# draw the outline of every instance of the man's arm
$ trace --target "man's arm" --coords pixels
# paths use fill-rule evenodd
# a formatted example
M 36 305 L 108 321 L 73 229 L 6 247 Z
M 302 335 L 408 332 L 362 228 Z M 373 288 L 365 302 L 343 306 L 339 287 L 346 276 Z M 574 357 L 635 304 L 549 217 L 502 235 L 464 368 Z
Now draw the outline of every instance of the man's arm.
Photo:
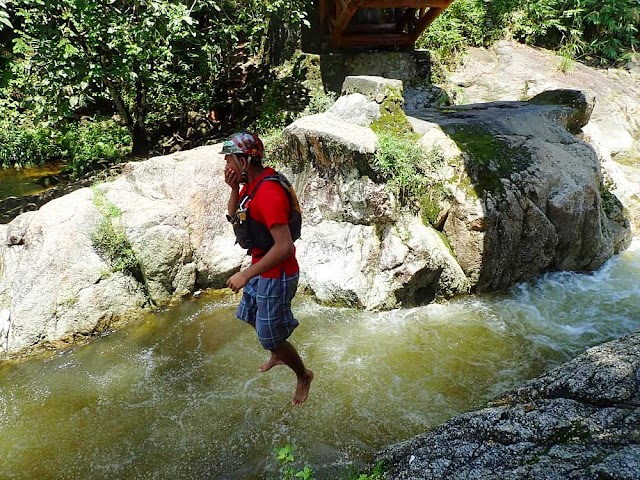
M 274 240 L 274 244 L 260 260 L 246 269 L 233 275 L 227 282 L 227 286 L 236 293 L 243 288 L 250 279 L 267 271 L 282 263 L 294 253 L 294 246 L 291 236 L 290 229 L 288 224 L 276 224 L 269 230 Z
M 239 192 L 239 188 L 238 188 L 233 189 L 232 187 L 231 191 L 230 196 L 228 203 L 228 212 L 229 216 L 232 216 L 236 214 L 237 206 L 238 208 Z

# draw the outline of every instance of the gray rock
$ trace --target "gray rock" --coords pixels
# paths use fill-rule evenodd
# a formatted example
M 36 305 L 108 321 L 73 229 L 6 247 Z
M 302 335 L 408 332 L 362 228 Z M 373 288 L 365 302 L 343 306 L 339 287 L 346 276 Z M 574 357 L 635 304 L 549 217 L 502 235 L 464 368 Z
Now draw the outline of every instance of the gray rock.
M 597 100 L 590 119 L 601 134 L 600 140 L 607 153 L 613 155 L 640 155 L 640 78 L 638 74 L 621 69 L 594 69 L 576 62 L 566 73 L 560 70 L 558 57 L 551 52 L 540 49 L 534 49 L 513 41 L 499 41 L 489 48 L 474 48 L 469 50 L 462 65 L 449 77 L 443 86 L 446 90 L 456 92 L 458 103 L 475 103 L 508 100 L 527 100 L 546 90 L 571 89 L 595 92 Z
M 536 102 L 497 102 L 439 109 L 425 109 L 412 112 L 414 129 L 431 139 L 422 144 L 433 143 L 433 130 L 441 130 L 457 144 L 458 152 L 449 146 L 444 147 L 451 169 L 442 181 L 453 200 L 443 207 L 448 209 L 443 231 L 447 235 L 457 259 L 476 292 L 502 289 L 516 282 L 527 280 L 546 270 L 591 270 L 597 268 L 614 253 L 629 246 L 631 235 L 627 218 L 605 208 L 601 192 L 606 193 L 599 159 L 594 148 L 567 132 L 565 125 L 585 122 L 592 105 L 580 93 L 562 91 L 557 94 L 549 92 Z M 546 103 L 557 96 L 574 106 L 569 107 Z
M 556 121 L 571 132 L 576 133 L 589 122 L 596 102 L 596 96 L 591 92 L 568 89 L 557 89 L 555 90 L 548 90 L 540 93 L 529 100 L 530 103 L 548 105 L 562 105 L 567 107 L 567 112 L 561 112 L 556 118 Z
M 342 88 L 342 95 L 346 95 L 354 93 L 358 93 L 364 95 L 368 100 L 373 101 L 379 104 L 383 103 L 390 93 L 398 93 L 402 98 L 403 88 L 403 82 L 400 80 L 391 79 L 375 76 L 370 76 L 363 75 L 359 76 L 347 76 L 344 81 Z
M 4 356 L 27 352 L 34 348 L 65 343 L 78 336 L 98 333 L 122 320 L 138 317 L 152 304 L 164 305 L 193 291 L 198 286 L 222 287 L 230 274 L 238 270 L 246 256 L 243 250 L 234 246 L 234 238 L 224 217 L 228 191 L 223 179 L 224 162 L 219 145 L 127 165 L 123 174 L 114 181 L 79 190 L 51 201 L 38 210 L 21 215 L 5 226 L 0 226 L 0 237 L 6 240 L 0 245 L 0 310 L 9 312 L 3 330 L 4 342 L 0 342 L 0 353 Z M 114 269 L 109 260 L 101 256 L 94 245 L 94 234 L 106 215 L 96 205 L 96 196 L 102 196 L 118 214 L 110 220 L 113 225 L 121 226 L 140 265 L 142 278 Z
M 456 69 L 441 86 L 455 97 L 455 103 L 481 103 L 508 100 L 527 100 L 549 90 L 576 90 L 595 93 L 596 100 L 590 120 L 582 129 L 584 133 L 583 139 L 595 148 L 610 190 L 622 201 L 636 232 L 640 230 L 640 182 L 629 182 L 620 171 L 621 167 L 613 160 L 640 159 L 640 76 L 637 71 L 630 71 L 623 69 L 594 69 L 576 62 L 568 72 L 562 72 L 559 68 L 559 58 L 551 52 L 528 47 L 512 41 L 499 41 L 489 48 L 473 48 L 468 51 L 461 66 Z
M 349 123 L 365 127 L 369 127 L 373 122 L 380 117 L 380 107 L 378 103 L 369 100 L 363 95 L 359 93 L 356 93 L 342 96 L 333 104 L 327 112 L 327 114 L 334 115 L 338 118 Z
M 602 203 L 603 182 L 599 161 L 594 149 L 568 132 L 567 128 L 585 124 L 593 107 L 593 97 L 577 91 L 545 92 L 533 102 L 498 102 L 441 109 L 415 109 L 408 121 L 422 136 L 420 143 L 425 149 L 437 149 L 443 158 L 442 165 L 429 165 L 430 188 L 448 191 L 448 197 L 440 200 L 435 224 L 445 233 L 455 256 L 445 246 L 425 240 L 436 233 L 431 227 L 413 221 L 407 235 L 421 237 L 436 258 L 448 259 L 444 264 L 402 257 L 406 242 L 383 237 L 389 226 L 402 224 L 402 209 L 380 180 L 375 167 L 376 136 L 369 129 L 361 126 L 356 118 L 363 100 L 356 89 L 379 91 L 374 80 L 354 77 L 345 82 L 355 101 L 342 101 L 340 121 L 330 112 L 298 120 L 284 130 L 287 153 L 309 224 L 313 226 L 313 249 L 302 243 L 303 282 L 323 301 L 375 309 L 414 304 L 465 292 L 470 288 L 476 291 L 500 290 L 549 270 L 589 270 L 597 268 L 614 253 L 626 247 L 630 240 L 629 222 L 622 212 L 608 213 Z M 386 266 L 407 261 L 406 273 L 388 276 Z M 422 250 L 414 245 L 412 253 Z

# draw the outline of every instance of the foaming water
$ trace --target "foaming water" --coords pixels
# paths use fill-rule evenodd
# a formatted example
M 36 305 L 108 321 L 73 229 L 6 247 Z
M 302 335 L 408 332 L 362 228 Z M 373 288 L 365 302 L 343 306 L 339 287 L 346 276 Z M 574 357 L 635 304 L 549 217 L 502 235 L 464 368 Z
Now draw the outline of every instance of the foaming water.
M 0 367 L 0 478 L 155 479 L 248 479 L 277 478 L 278 467 L 273 450 L 289 442 L 297 448 L 296 461 L 316 469 L 317 478 L 344 478 L 350 466 L 363 465 L 380 448 L 422 432 L 459 413 L 483 406 L 492 396 L 580 353 L 583 349 L 640 328 L 640 240 L 636 239 L 631 248 L 592 274 L 556 273 L 516 287 L 506 294 L 468 298 L 424 307 L 376 313 L 318 306 L 308 299 L 300 298 L 294 307 L 301 324 L 291 339 L 316 375 L 308 402 L 301 408 L 290 407 L 295 377 L 285 366 L 261 374 L 256 369 L 266 358 L 250 328 L 233 318 L 238 298 L 218 291 L 148 318 L 145 322 L 52 357 Z

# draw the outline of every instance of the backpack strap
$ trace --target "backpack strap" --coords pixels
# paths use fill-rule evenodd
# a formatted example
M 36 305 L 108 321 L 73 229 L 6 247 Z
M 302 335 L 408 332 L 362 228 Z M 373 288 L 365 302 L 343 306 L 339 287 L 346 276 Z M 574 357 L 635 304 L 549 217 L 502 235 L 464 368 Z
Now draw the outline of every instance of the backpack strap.
M 264 177 L 260 179 L 260 180 L 249 195 L 247 195 L 248 200 L 251 200 L 255 195 L 258 189 L 263 182 L 267 180 L 276 181 L 280 182 L 280 175 L 276 173 L 276 174 L 264 176 Z

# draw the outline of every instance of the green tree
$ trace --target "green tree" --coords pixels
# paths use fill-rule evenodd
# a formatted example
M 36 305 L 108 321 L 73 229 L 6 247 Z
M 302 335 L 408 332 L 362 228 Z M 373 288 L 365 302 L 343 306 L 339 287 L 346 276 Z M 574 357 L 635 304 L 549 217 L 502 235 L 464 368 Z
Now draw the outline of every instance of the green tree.
M 12 24 L 11 24 L 7 6 L 6 2 L 4 0 L 0 0 L 0 31 L 8 27 L 8 28 L 12 28 Z
M 193 18 L 189 7 L 182 3 L 163 0 L 109 0 L 102 2 L 83 0 L 16 0 L 14 53 L 20 61 L 15 68 L 16 77 L 26 79 L 20 86 L 26 94 L 21 107 L 35 110 L 40 117 L 62 121 L 78 108 L 84 106 L 102 96 L 110 100 L 132 135 L 134 152 L 144 149 L 146 142 L 145 118 L 149 110 L 149 99 L 172 72 L 178 63 L 173 52 L 176 45 L 195 35 Z
M 104 0 L 99 2 L 88 0 L 13 0 L 13 19 L 0 13 L 0 24 L 14 27 L 12 95 L 19 97 L 19 110 L 33 112 L 36 117 L 59 124 L 68 123 L 74 114 L 82 110 L 95 110 L 96 106 L 107 104 L 129 129 L 133 142 L 133 153 L 145 150 L 149 128 L 191 109 L 207 108 L 216 89 L 217 79 L 223 76 L 239 44 L 247 56 L 258 52 L 263 44 L 272 17 L 281 16 L 297 19 L 290 24 L 295 27 L 304 17 L 305 1 L 223 0 Z

